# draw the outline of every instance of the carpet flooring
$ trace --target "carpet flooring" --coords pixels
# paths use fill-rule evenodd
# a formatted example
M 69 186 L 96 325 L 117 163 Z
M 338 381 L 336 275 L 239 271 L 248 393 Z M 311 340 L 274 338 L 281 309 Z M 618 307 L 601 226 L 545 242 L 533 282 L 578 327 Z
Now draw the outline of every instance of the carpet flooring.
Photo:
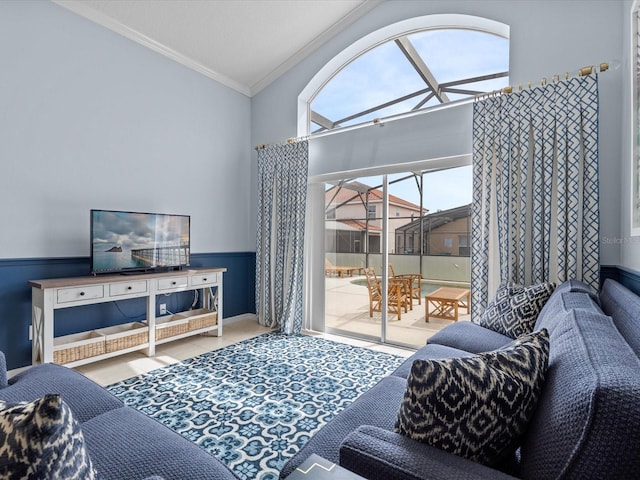
M 156 419 L 197 444 L 222 461 L 241 479 L 275 480 L 283 466 L 320 428 L 361 394 L 400 365 L 404 358 L 306 335 L 287 336 L 275 333 L 269 333 L 107 386 L 109 390 L 129 405 Z

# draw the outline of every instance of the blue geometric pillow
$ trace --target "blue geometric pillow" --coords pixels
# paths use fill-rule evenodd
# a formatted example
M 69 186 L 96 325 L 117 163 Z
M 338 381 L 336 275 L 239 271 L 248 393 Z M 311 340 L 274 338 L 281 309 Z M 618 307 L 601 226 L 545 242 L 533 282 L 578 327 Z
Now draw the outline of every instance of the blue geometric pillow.
M 84 438 L 79 425 L 73 418 L 71 411 L 58 395 L 51 394 L 29 403 L 10 404 L 0 401 L 0 478 L 39 480 L 43 479 L 92 480 L 97 476 L 85 447 Z
M 547 331 L 543 329 L 523 336 L 501 349 L 464 358 L 435 360 L 415 360 L 407 382 L 407 388 L 398 415 L 396 431 L 413 439 L 483 464 L 493 466 L 515 451 L 519 444 L 519 440 L 534 412 L 544 380 L 549 357 L 549 339 Z
M 482 326 L 512 338 L 516 338 L 522 335 L 533 331 L 538 315 L 555 289 L 555 283 L 543 283 L 526 287 L 513 283 L 507 283 L 499 287 L 494 298 L 489 302 L 478 323 Z

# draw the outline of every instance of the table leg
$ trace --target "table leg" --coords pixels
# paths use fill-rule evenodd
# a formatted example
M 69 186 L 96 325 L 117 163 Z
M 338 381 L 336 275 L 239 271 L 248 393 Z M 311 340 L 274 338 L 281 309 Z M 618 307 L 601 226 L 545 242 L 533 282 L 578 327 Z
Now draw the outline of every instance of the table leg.
M 429 321 L 429 302 L 427 298 L 425 296 L 425 322 L 428 323 Z

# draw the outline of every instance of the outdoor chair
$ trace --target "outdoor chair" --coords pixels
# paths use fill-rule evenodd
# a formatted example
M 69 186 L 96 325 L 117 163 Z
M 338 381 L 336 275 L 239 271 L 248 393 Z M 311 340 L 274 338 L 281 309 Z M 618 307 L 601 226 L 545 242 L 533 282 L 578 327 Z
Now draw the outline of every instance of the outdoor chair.
M 410 301 L 406 292 L 407 291 L 402 282 L 393 281 L 389 278 L 388 287 L 388 312 L 396 314 L 401 321 L 402 308 L 407 314 L 407 301 Z M 372 317 L 374 311 L 381 312 L 382 306 L 382 284 L 376 274 L 374 269 L 370 267 L 365 269 L 365 273 L 367 280 L 367 284 L 369 292 L 370 306 L 370 317 Z
M 404 279 L 408 280 L 409 286 L 409 296 L 412 306 L 412 300 L 417 299 L 420 306 L 422 296 L 421 291 L 421 287 L 422 279 L 421 274 L 412 274 L 414 273 L 396 275 L 392 264 L 389 264 L 389 277 L 393 279 Z

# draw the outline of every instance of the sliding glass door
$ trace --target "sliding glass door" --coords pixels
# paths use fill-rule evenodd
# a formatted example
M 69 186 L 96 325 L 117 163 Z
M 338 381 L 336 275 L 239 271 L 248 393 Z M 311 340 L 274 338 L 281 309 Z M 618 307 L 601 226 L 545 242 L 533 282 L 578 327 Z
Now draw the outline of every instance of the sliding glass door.
M 324 227 L 325 245 L 325 331 L 414 347 L 424 345 L 427 338 L 451 321 L 425 317 L 425 296 L 441 287 L 468 288 L 470 275 L 469 258 L 471 166 L 443 170 L 393 173 L 385 175 L 342 179 L 325 184 Z

